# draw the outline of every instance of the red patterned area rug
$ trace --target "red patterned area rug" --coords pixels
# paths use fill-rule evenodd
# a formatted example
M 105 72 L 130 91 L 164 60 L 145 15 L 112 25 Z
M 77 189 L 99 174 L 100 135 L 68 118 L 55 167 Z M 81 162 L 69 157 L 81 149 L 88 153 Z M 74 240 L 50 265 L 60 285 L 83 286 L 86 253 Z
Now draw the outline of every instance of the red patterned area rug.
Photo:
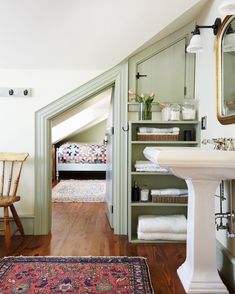
M 17 293 L 80 293 L 90 293 L 95 294 L 99 293 L 126 294 L 132 293 L 135 294 L 141 294 L 154 293 L 151 283 L 148 266 L 145 258 L 141 257 L 5 257 L 0 262 L 0 294 Z

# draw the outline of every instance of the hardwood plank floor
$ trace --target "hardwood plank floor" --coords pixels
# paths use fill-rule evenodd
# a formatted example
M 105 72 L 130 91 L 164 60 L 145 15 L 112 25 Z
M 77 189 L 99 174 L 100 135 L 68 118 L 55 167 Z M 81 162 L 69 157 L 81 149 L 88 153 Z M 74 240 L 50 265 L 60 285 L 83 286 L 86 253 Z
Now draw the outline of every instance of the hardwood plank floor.
M 146 256 L 150 271 L 152 283 L 156 294 L 184 294 L 185 292 L 177 275 L 176 270 L 183 262 L 185 258 L 185 244 L 179 243 L 165 244 L 161 243 L 157 244 L 130 244 L 125 236 L 114 235 L 110 227 L 104 212 L 104 203 L 53 203 L 53 222 L 51 234 L 46 236 L 26 236 L 23 241 L 17 236 L 13 238 L 12 251 L 12 255 L 23 255 L 28 256 L 39 255 L 46 256 L 50 255 L 57 256 L 87 256 L 91 255 L 96 256 Z M 5 256 L 4 239 L 0 236 L 0 257 Z

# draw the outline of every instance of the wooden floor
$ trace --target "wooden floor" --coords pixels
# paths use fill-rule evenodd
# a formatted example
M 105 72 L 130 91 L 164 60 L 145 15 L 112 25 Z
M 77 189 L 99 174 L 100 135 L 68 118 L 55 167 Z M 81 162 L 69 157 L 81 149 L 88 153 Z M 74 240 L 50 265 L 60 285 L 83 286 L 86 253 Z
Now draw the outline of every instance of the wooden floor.
M 12 255 L 23 255 L 31 256 L 35 255 L 72 256 L 142 256 L 146 257 L 150 270 L 152 282 L 156 294 L 184 294 L 185 292 L 177 276 L 176 270 L 183 262 L 185 258 L 185 244 L 132 244 L 128 243 L 126 236 L 122 236 L 114 235 L 107 221 L 104 211 L 104 203 L 53 203 L 53 223 L 51 235 L 45 236 L 27 236 L 22 243 L 19 237 L 13 237 Z M 3 237 L 0 237 L 0 258 L 5 255 L 4 243 Z

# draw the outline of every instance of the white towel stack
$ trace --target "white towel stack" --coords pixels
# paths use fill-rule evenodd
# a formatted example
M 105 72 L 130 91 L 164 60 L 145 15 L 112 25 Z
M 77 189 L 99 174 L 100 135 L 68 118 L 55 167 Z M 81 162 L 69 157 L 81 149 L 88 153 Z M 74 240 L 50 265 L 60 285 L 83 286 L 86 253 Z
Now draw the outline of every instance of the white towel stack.
M 167 189 L 152 189 L 151 191 L 151 195 L 154 196 L 186 196 L 188 194 L 188 190 L 186 189 L 182 189 L 171 188 Z
M 147 134 L 164 135 L 164 134 L 171 135 L 171 134 L 174 135 L 178 135 L 180 131 L 180 128 L 176 127 L 170 128 L 158 128 L 144 127 L 140 127 L 138 130 L 138 134 Z
M 167 215 L 163 216 L 149 215 L 143 215 L 138 217 L 138 227 L 137 231 L 138 239 L 145 240 L 186 240 L 187 225 L 187 221 L 185 215 Z
M 151 171 L 160 172 L 167 173 L 168 171 L 168 169 L 160 167 L 159 165 L 150 161 L 136 161 L 135 166 L 136 171 L 140 171 L 153 172 Z

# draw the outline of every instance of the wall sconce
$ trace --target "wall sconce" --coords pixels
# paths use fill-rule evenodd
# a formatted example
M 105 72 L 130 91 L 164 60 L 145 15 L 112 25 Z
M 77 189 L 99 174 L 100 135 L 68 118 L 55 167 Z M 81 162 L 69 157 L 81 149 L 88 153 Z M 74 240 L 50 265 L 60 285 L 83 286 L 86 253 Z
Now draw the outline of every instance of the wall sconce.
M 235 14 L 235 0 L 223 0 L 221 4 L 218 9 L 221 14 L 230 15 L 231 15 Z
M 221 19 L 217 17 L 213 25 L 209 26 L 204 26 L 196 25 L 194 30 L 193 33 L 192 31 L 193 35 L 187 48 L 186 51 L 190 53 L 197 53 L 202 51 L 203 49 L 202 38 L 201 40 L 200 29 L 203 28 L 212 28 L 213 30 L 214 35 L 216 35 L 221 24 Z

